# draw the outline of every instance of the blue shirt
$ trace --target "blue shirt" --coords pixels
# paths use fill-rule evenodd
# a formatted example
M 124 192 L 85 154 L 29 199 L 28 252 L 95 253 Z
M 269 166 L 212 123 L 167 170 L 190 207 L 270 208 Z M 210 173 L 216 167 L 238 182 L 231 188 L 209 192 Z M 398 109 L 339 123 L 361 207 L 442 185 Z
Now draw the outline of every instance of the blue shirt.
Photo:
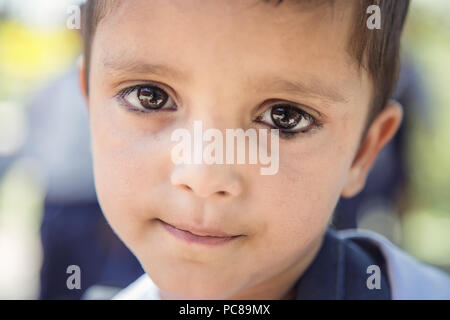
M 356 241 L 348 239 L 341 239 L 337 236 L 336 231 L 330 228 L 326 233 L 321 247 L 317 255 L 313 261 L 297 282 L 296 287 L 296 300 L 311 299 L 329 300 L 356 299 L 391 299 L 390 289 L 386 271 L 386 266 L 385 261 L 381 253 L 374 245 L 366 244 L 360 244 Z M 372 265 L 377 265 L 380 269 L 380 284 L 379 288 L 369 289 L 367 285 L 367 280 L 372 274 L 371 272 L 367 273 L 367 268 Z

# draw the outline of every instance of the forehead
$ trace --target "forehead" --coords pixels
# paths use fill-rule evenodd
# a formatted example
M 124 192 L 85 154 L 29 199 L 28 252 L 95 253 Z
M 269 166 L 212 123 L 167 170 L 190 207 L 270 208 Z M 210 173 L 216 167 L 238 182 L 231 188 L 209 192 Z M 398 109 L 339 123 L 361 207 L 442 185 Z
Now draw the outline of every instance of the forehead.
M 168 41 L 185 40 L 184 46 L 194 43 L 197 47 L 196 38 L 200 37 L 204 45 L 216 41 L 225 42 L 232 39 L 236 46 L 241 45 L 244 39 L 248 44 L 247 49 L 255 48 L 255 44 L 259 44 L 263 41 L 267 48 L 278 47 L 287 43 L 305 45 L 302 40 L 309 40 L 308 46 L 313 48 L 332 39 L 338 39 L 337 43 L 346 53 L 349 31 L 349 26 L 352 21 L 352 7 L 348 1 L 312 0 L 284 0 L 280 6 L 274 6 L 274 1 L 268 0 L 241 0 L 219 1 L 185 0 L 129 0 L 121 1 L 107 2 L 99 7 L 103 13 L 98 14 L 104 17 L 101 21 L 99 29 L 107 34 L 113 35 L 116 39 L 120 38 L 131 37 L 135 40 L 153 35 L 158 37 L 160 47 L 167 43 L 160 43 L 163 37 L 169 37 Z M 140 31 L 132 34 L 113 33 L 118 30 L 129 31 Z M 147 44 L 155 47 L 156 43 L 151 43 L 151 39 L 147 39 Z
M 353 85 L 349 80 L 358 81 L 357 63 L 349 52 L 348 47 L 353 18 L 353 10 L 348 1 L 335 1 L 333 5 L 326 1 L 321 1 L 322 5 L 312 5 L 311 1 L 284 1 L 280 6 L 274 6 L 274 2 L 257 0 L 206 1 L 198 0 L 130 0 L 117 2 L 116 6 L 106 14 L 98 26 L 92 48 L 93 68 L 109 72 L 118 66 L 144 64 L 171 66 L 178 81 L 190 82 L 195 77 L 211 78 L 211 74 L 220 74 L 225 80 L 227 75 L 238 74 L 250 84 L 252 75 L 259 73 L 286 75 L 297 77 L 309 78 L 310 82 L 317 82 L 322 77 L 338 86 Z

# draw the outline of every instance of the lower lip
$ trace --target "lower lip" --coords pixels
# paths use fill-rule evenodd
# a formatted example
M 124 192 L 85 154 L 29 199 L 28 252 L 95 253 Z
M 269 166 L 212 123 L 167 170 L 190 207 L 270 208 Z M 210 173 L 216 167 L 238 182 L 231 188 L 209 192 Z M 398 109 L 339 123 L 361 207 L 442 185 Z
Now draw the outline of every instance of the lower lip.
M 204 236 L 198 236 L 186 231 L 178 229 L 171 225 L 164 222 L 164 221 L 160 220 L 163 226 L 166 230 L 177 238 L 185 241 L 191 243 L 195 243 L 212 246 L 217 245 L 228 243 L 241 236 L 224 237 Z

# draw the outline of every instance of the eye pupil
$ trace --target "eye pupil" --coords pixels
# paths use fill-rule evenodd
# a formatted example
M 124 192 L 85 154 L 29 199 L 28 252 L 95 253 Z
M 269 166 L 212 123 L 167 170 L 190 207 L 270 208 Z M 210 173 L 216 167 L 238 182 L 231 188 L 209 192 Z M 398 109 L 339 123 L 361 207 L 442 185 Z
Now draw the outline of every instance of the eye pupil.
M 283 129 L 291 129 L 298 125 L 301 120 L 303 116 L 296 108 L 289 106 L 280 106 L 278 107 L 274 107 L 271 111 L 271 115 L 272 119 L 275 124 Z
M 151 109 L 158 109 L 162 107 L 166 102 L 168 98 L 168 95 L 163 91 L 155 87 L 140 87 L 137 94 L 140 102 L 144 108 Z

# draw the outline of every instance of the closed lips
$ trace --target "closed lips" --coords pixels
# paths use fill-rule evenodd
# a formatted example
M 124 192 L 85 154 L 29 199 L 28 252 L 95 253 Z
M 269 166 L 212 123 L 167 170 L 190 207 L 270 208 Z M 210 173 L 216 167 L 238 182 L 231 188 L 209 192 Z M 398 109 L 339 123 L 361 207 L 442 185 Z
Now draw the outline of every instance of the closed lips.
M 187 226 L 175 225 L 168 223 L 162 220 L 158 219 L 159 220 L 164 224 L 165 224 L 182 231 L 187 232 L 193 235 L 201 237 L 205 237 L 226 238 L 230 238 L 239 236 L 241 235 L 235 235 L 226 233 L 219 230 L 203 229 L 192 227 Z

